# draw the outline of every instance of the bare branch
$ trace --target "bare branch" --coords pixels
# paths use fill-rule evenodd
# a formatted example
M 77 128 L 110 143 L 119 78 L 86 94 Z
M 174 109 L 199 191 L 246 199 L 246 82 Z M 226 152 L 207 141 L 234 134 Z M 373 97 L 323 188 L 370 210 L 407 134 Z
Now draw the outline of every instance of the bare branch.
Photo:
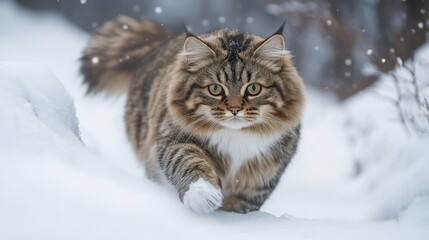
M 389 103 L 395 107 L 400 123 L 409 135 L 412 131 L 419 134 L 429 134 L 429 104 L 427 98 L 422 98 L 422 89 L 428 87 L 429 83 L 425 83 L 419 84 L 416 65 L 417 65 L 417 61 L 412 57 L 406 64 L 397 59 L 397 70 L 389 73 L 395 88 L 395 97 L 385 95 L 378 92 L 374 92 L 377 97 Z M 398 75 L 398 69 L 402 69 L 406 71 L 407 75 Z M 379 59 L 375 56 L 371 56 L 371 60 L 378 63 Z M 421 124 L 422 119 L 426 120 L 427 125 Z

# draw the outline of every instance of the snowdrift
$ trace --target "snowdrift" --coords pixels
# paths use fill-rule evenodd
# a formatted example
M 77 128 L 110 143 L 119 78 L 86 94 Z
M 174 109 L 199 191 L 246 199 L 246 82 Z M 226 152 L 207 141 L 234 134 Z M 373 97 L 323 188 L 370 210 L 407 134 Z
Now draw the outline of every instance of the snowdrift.
M 106 99 L 102 96 L 85 96 L 85 89 L 81 86 L 77 60 L 88 36 L 76 29 L 59 16 L 47 13 L 36 14 L 23 11 L 6 0 L 0 3 L 0 16 L 9 18 L 9 23 L 1 22 L 0 67 L 0 239 L 227 239 L 231 238 L 248 239 L 427 239 L 429 232 L 429 138 L 407 134 L 397 121 L 391 121 L 396 111 L 389 104 L 374 97 L 373 91 L 390 91 L 388 77 L 372 88 L 347 102 L 341 104 L 331 97 L 309 89 L 307 105 L 304 116 L 302 140 L 298 153 L 272 196 L 259 212 L 244 215 L 218 212 L 205 216 L 196 215 L 183 207 L 175 192 L 144 179 L 141 167 L 137 165 L 124 134 L 122 114 L 125 98 Z M 428 59 L 429 49 L 427 45 L 419 53 L 419 58 Z M 418 71 L 420 78 L 427 76 L 422 66 Z M 31 39 L 23 37 L 22 32 L 32 35 Z

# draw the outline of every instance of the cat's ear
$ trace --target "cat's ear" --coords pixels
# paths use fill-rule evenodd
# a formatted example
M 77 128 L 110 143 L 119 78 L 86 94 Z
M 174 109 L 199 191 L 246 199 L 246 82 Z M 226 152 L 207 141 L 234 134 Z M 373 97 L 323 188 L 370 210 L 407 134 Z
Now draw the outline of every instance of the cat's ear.
M 186 59 L 187 67 L 188 71 L 196 71 L 203 67 L 204 67 L 211 63 L 216 56 L 215 52 L 205 43 L 201 40 L 195 36 L 187 36 L 185 40 L 183 51 L 183 55 L 184 55 Z
M 261 43 L 261 45 L 254 51 L 253 56 L 258 62 L 266 66 L 274 71 L 280 71 L 282 63 L 282 58 L 287 52 L 285 48 L 285 43 L 284 39 L 283 34 L 284 22 L 281 27 L 272 35 Z

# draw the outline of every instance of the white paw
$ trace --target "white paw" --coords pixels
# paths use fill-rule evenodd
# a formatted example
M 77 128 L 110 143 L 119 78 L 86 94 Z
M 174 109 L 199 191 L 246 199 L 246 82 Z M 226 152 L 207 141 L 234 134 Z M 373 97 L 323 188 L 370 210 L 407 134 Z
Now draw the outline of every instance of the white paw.
M 196 181 L 190 184 L 189 189 L 184 195 L 183 200 L 184 205 L 189 208 L 198 213 L 208 213 L 212 212 L 218 208 L 222 206 L 223 196 L 220 189 L 215 188 L 212 184 L 205 180 L 201 178 Z

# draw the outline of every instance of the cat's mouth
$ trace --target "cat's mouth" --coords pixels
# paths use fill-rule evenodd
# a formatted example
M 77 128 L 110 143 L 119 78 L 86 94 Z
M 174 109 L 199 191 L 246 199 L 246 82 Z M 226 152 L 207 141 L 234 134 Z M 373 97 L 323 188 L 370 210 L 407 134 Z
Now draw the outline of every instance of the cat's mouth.
M 244 118 L 240 116 L 230 116 L 225 119 L 219 122 L 220 124 L 221 125 L 227 128 L 234 129 L 241 129 L 253 125 L 252 121 L 247 120 Z

